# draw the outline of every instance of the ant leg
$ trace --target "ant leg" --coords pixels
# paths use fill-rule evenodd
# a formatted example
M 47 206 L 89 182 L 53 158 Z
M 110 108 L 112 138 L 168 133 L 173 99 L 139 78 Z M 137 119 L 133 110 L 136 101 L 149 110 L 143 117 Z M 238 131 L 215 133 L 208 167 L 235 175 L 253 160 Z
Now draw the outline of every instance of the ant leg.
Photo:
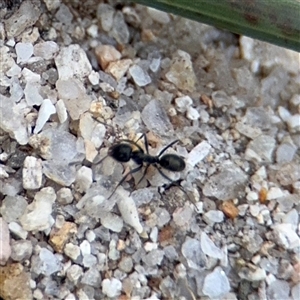
M 172 142 L 168 145 L 162 149 L 158 155 L 159 158 L 168 148 L 169 148 L 179 141 L 180 140 L 176 140 Z
M 148 164 L 145 169 L 142 176 L 136 185 L 137 186 L 141 183 L 145 176 L 149 166 L 151 165 L 149 164 Z
M 137 143 L 140 139 L 144 138 L 144 143 L 147 155 L 148 153 L 149 155 L 148 145 L 148 141 L 145 133 L 144 133 L 134 142 Z
M 168 180 L 172 183 L 175 183 L 178 188 L 183 191 L 188 198 L 191 203 L 195 206 L 196 210 L 198 210 L 198 209 L 195 203 L 190 197 L 184 189 L 177 183 L 172 180 L 166 175 L 156 166 L 155 166 L 156 168 L 163 177 Z
M 142 164 L 140 165 L 136 168 L 132 170 L 125 175 L 123 177 L 121 180 L 114 189 L 112 193 L 108 198 L 107 200 L 109 200 L 115 192 L 120 185 L 125 181 L 128 175 L 138 172 L 142 167 L 143 166 Z

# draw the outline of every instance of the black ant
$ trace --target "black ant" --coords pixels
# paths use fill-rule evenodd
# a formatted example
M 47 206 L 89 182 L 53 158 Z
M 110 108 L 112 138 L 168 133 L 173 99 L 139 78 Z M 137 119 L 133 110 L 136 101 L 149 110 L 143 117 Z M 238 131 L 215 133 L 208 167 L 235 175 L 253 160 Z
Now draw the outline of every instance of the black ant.
M 158 165 L 167 170 L 175 172 L 179 172 L 184 170 L 186 165 L 183 159 L 179 156 L 175 154 L 168 154 L 162 155 L 165 151 L 180 140 L 175 140 L 162 149 L 157 156 L 153 156 L 149 154 L 148 141 L 145 134 L 142 134 L 136 142 L 126 139 L 121 140 L 117 143 L 111 146 L 108 151 L 108 155 L 103 158 L 99 163 L 103 161 L 107 156 L 110 156 L 117 161 L 123 163 L 128 162 L 131 158 L 138 166 L 126 174 L 117 185 L 108 199 L 110 199 L 115 192 L 118 187 L 125 181 L 128 175 L 138 172 L 143 167 L 143 163 L 147 165 L 144 171 L 142 176 L 137 185 L 143 180 L 150 165 L 153 165 L 159 172 L 162 176 L 171 182 L 174 181 L 166 175 L 158 166 Z M 144 138 L 146 153 L 144 151 L 137 143 L 141 138 Z M 133 146 L 137 147 L 136 151 Z M 179 186 L 179 188 L 186 192 Z

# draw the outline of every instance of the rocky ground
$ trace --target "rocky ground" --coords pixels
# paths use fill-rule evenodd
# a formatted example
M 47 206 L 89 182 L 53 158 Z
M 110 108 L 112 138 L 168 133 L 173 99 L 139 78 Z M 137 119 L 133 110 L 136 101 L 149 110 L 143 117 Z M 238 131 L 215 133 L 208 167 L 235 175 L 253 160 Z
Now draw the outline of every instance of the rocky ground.
M 299 212 L 300 208 L 300 87 L 299 54 L 294 52 L 141 6 L 120 1 L 74 0 L 4 0 L 0 6 L 0 181 L 0 244 L 0 296 L 4 299 L 182 299 L 256 299 L 295 300 L 300 298 Z M 148 169 L 144 180 L 138 184 L 143 171 L 133 174 L 109 197 L 125 172 L 136 167 L 133 163 L 122 164 L 106 156 L 109 147 L 121 139 L 137 140 L 145 132 L 151 155 L 157 155 L 164 146 L 177 139 L 178 143 L 166 151 L 184 157 L 187 167 L 181 172 L 163 171 L 176 183 L 172 184 L 153 167 Z M 144 149 L 144 141 L 140 138 L 139 145 Z

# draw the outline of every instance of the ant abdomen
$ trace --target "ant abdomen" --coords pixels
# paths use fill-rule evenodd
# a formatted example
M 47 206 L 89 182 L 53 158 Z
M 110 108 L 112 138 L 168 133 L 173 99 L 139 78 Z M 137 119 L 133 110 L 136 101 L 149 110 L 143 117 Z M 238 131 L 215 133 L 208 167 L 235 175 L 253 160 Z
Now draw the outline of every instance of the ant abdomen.
M 165 154 L 160 158 L 159 163 L 161 166 L 162 167 L 170 171 L 177 172 L 183 171 L 185 168 L 185 163 L 183 159 L 177 155 L 173 154 Z

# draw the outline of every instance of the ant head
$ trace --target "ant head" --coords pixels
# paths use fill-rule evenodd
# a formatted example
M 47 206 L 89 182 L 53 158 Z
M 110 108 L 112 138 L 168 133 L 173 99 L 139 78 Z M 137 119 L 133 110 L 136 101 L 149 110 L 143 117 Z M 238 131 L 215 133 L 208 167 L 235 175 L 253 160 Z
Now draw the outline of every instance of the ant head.
M 127 162 L 131 159 L 132 151 L 132 146 L 128 144 L 124 143 L 118 143 L 111 146 L 108 151 L 108 155 L 120 162 Z
M 185 165 L 186 166 L 184 161 L 182 158 L 175 154 L 165 154 L 160 158 L 159 163 L 161 166 L 162 167 L 170 171 L 177 172 L 179 172 L 185 169 Z

